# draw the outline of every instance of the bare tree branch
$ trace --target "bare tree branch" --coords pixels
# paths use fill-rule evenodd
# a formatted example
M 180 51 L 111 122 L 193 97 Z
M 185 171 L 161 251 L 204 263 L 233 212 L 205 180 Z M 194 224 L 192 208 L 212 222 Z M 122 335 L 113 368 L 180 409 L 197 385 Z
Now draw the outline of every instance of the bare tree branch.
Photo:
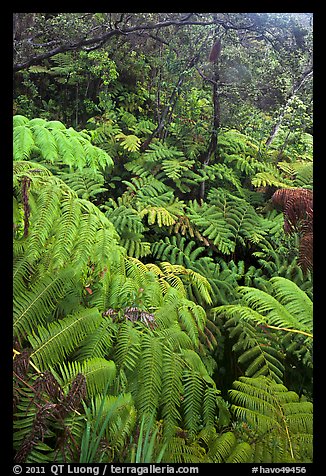
M 126 27 L 126 23 L 130 20 L 131 16 L 124 18 L 125 13 L 122 13 L 119 19 L 112 25 L 111 18 L 108 26 L 109 30 L 101 34 L 89 38 L 85 37 L 74 42 L 67 42 L 63 43 L 58 46 L 43 53 L 38 54 L 22 62 L 14 64 L 13 71 L 16 72 L 26 68 L 58 54 L 73 50 L 84 49 L 88 51 L 102 47 L 107 42 L 114 36 L 127 35 L 138 32 L 146 32 L 172 26 L 201 25 L 201 26 L 218 25 L 222 26 L 225 30 L 232 29 L 240 30 L 245 29 L 251 29 L 255 24 L 241 25 L 235 25 L 229 22 L 219 18 L 215 18 L 212 20 L 191 20 L 191 17 L 197 14 L 191 13 L 187 14 L 179 20 L 170 20 L 160 21 L 152 24 L 151 23 Z M 43 46 L 52 46 L 56 40 L 53 40 L 43 44 L 34 44 L 32 41 L 31 45 L 36 48 Z M 90 31 L 86 34 L 96 30 L 96 27 Z M 125 26 L 120 26 L 123 21 Z
M 191 21 L 186 19 L 184 20 L 169 20 L 151 24 L 136 25 L 130 27 L 118 28 L 118 24 L 123 20 L 121 19 L 115 23 L 115 28 L 100 35 L 90 38 L 84 38 L 78 41 L 74 42 L 61 44 L 61 45 L 46 52 L 37 55 L 24 62 L 14 64 L 13 68 L 14 72 L 25 69 L 34 64 L 38 63 L 59 53 L 63 53 L 67 51 L 76 50 L 86 47 L 94 46 L 94 49 L 101 47 L 114 36 L 125 35 L 141 31 L 148 31 L 156 29 L 165 28 L 171 26 L 198 25 L 210 25 L 214 24 L 214 21 Z

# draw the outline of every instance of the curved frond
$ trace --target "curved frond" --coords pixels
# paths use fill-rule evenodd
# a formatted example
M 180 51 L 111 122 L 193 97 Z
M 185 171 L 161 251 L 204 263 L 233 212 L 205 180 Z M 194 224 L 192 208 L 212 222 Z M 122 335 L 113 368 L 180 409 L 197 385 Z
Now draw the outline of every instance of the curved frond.
M 45 369 L 56 364 L 78 347 L 85 338 L 87 334 L 93 331 L 100 324 L 101 318 L 98 310 L 95 308 L 93 309 L 85 309 L 64 318 L 58 321 L 50 323 L 45 327 L 38 326 L 37 331 L 32 333 L 28 337 L 33 349 L 31 356 L 32 361 L 41 369 Z

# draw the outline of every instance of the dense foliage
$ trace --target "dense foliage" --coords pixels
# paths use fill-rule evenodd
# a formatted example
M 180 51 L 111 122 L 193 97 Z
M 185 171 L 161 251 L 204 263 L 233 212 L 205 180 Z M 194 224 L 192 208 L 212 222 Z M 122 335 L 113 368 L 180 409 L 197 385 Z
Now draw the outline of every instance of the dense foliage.
M 16 462 L 174 462 L 178 463 L 223 462 L 312 462 L 312 320 L 313 168 L 311 76 L 312 30 L 310 14 L 196 14 L 14 13 L 15 86 L 14 97 L 14 246 L 14 367 L 14 445 Z

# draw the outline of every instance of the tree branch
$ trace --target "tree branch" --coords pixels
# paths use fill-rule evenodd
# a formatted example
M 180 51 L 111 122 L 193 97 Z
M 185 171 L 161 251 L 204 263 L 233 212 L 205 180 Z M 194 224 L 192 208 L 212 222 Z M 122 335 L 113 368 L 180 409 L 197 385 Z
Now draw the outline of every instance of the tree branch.
M 83 38 L 78 41 L 69 43 L 64 43 L 57 47 L 45 52 L 32 57 L 23 62 L 14 64 L 13 71 L 16 72 L 54 56 L 59 53 L 63 53 L 68 51 L 81 49 L 84 47 L 92 47 L 92 49 L 100 48 L 102 46 L 114 36 L 124 35 L 128 35 L 136 32 L 147 31 L 164 28 L 171 26 L 200 25 L 202 26 L 215 25 L 220 25 L 226 29 L 243 29 L 247 27 L 243 26 L 236 27 L 238 26 L 228 24 L 220 19 L 195 21 L 190 19 L 193 14 L 188 14 L 180 20 L 167 20 L 151 24 L 138 25 L 127 27 L 117 27 L 122 22 L 123 18 L 120 18 L 115 24 L 115 28 L 100 35 L 90 38 Z M 252 26 L 249 24 L 248 28 Z

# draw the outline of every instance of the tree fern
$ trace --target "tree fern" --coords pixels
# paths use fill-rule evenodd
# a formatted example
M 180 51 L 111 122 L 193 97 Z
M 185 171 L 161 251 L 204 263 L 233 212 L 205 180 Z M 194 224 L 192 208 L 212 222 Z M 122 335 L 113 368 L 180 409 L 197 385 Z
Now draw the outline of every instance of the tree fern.
M 291 247 L 296 240 L 283 237 L 281 215 L 261 207 L 265 204 L 244 191 L 244 181 L 258 173 L 273 172 L 256 143 L 235 131 L 220 131 L 219 162 L 195 172 L 196 157 L 183 155 L 177 137 L 153 141 L 145 152 L 140 151 L 140 138 L 154 128 L 139 116 L 131 102 L 135 95 L 118 88 L 111 98 L 120 96 L 131 106 L 129 110 L 108 108 L 105 127 L 79 133 L 59 122 L 37 118 L 31 121 L 23 116 L 14 117 L 16 159 L 14 166 L 15 227 L 14 232 L 14 340 L 15 451 L 19 462 L 126 462 L 159 461 L 183 463 L 206 462 L 305 462 L 311 459 L 311 419 L 310 386 L 305 384 L 311 375 L 312 311 L 311 294 L 306 293 L 307 275 L 302 273 L 299 287 L 281 276 L 296 276 Z M 104 145 L 106 140 L 108 153 L 115 157 L 123 194 L 116 187 L 109 198 L 104 179 L 113 163 L 106 152 L 93 145 Z M 206 202 L 185 201 L 196 195 L 182 195 L 203 181 L 210 181 Z M 293 182 L 285 165 L 278 176 Z M 106 200 L 100 210 L 91 200 Z M 303 383 L 293 381 L 294 372 L 300 373 Z M 228 394 L 228 382 L 235 380 L 234 387 Z M 301 401 L 293 389 L 306 396 Z M 277 249 L 280 260 L 273 259 Z
M 292 282 L 285 278 L 275 277 L 270 280 L 271 287 L 269 293 L 252 287 L 240 287 L 239 290 L 244 300 L 239 304 L 221 306 L 215 309 L 216 314 L 223 314 L 230 318 L 234 318 L 240 322 L 240 328 L 245 334 L 243 344 L 240 339 L 236 347 L 251 348 L 239 358 L 244 362 L 249 358 L 254 358 L 256 354 L 255 364 L 250 367 L 248 375 L 257 375 L 258 370 L 280 382 L 282 367 L 280 361 L 281 353 L 290 354 L 297 347 L 294 343 L 299 339 L 302 347 L 302 351 L 305 365 L 311 366 L 312 334 L 312 303 L 308 296 Z M 267 333 L 265 339 L 257 339 L 257 334 L 251 326 L 260 328 L 263 332 Z M 281 340 L 288 332 L 291 336 L 294 345 L 292 349 L 288 339 Z M 275 335 L 278 339 L 276 347 L 272 343 Z M 250 326 L 246 326 L 247 321 Z
M 76 172 L 73 174 L 67 173 L 63 173 L 59 175 L 77 194 L 81 198 L 90 200 L 96 198 L 96 196 L 102 193 L 107 191 L 107 189 L 104 185 L 104 178 L 102 174 L 90 168 L 85 167 L 82 171 Z
M 211 189 L 208 195 L 208 201 L 222 212 L 225 221 L 234 244 L 239 243 L 244 247 L 248 242 L 255 243 L 265 242 L 265 236 L 270 225 L 260 216 L 256 212 L 253 206 L 243 199 L 221 190 Z
M 279 383 L 283 383 L 285 368 L 281 342 L 277 337 L 269 333 L 262 327 L 255 327 L 248 322 L 244 322 L 240 319 L 234 317 L 227 320 L 225 326 L 229 333 L 229 337 L 233 343 L 232 349 L 238 356 L 238 362 L 241 367 L 245 369 L 245 375 L 249 377 L 257 377 L 263 374 Z
M 14 121 L 14 160 L 25 160 L 30 158 L 32 153 L 36 155 L 47 163 L 51 163 L 60 162 L 69 166 L 71 170 L 81 169 L 88 166 L 95 170 L 97 167 L 105 168 L 106 166 L 113 167 L 113 162 L 110 156 L 102 150 L 97 147 L 90 144 L 89 140 L 72 128 L 65 129 L 62 123 L 58 121 L 46 121 L 42 119 L 33 119 L 29 121 L 24 121 L 20 118 L 17 125 L 17 121 Z
M 234 249 L 234 244 L 232 241 L 232 235 L 226 223 L 222 212 L 219 208 L 205 204 L 201 206 L 195 201 L 188 205 L 187 214 L 191 222 L 195 224 L 203 235 L 224 254 L 230 254 Z
M 246 422 L 259 435 L 256 439 L 256 446 L 260 446 L 264 438 L 264 449 L 269 454 L 268 462 L 311 462 L 312 412 L 312 404 L 308 402 L 300 402 L 297 394 L 288 390 L 284 385 L 277 384 L 265 377 L 254 378 L 242 377 L 234 383 L 234 389 L 229 391 L 233 404 L 230 409 L 239 419 Z M 260 461 L 255 458 L 255 462 Z

